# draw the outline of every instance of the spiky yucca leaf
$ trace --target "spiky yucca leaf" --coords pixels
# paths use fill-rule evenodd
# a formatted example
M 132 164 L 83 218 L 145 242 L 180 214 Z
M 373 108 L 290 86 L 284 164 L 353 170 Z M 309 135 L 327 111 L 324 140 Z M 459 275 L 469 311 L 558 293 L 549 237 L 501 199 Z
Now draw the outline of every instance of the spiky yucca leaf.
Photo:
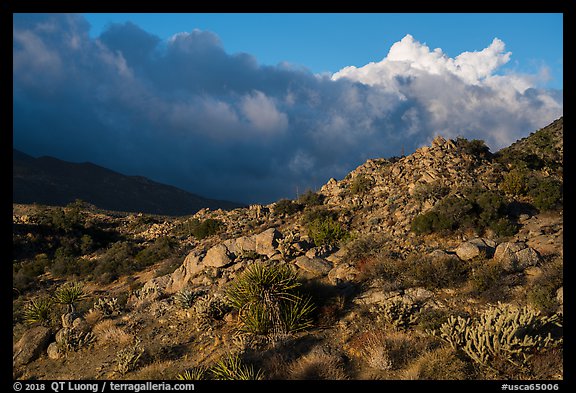
M 194 367 L 194 368 L 186 370 L 182 373 L 177 375 L 176 379 L 179 380 L 201 380 L 205 379 L 206 369 L 207 368 L 201 367 Z
M 25 307 L 23 312 L 25 321 L 30 324 L 37 323 L 46 323 L 50 318 L 50 313 L 52 305 L 52 299 L 45 297 L 41 297 L 36 299 L 32 299 Z
M 260 369 L 256 371 L 252 365 L 249 366 L 243 363 L 238 354 L 230 354 L 227 356 L 222 358 L 211 368 L 211 372 L 216 380 L 263 380 L 263 373 Z
M 75 303 L 82 299 L 86 297 L 86 295 L 84 292 L 82 284 L 78 283 L 66 283 L 57 289 L 54 294 L 54 298 L 58 303 L 67 305 L 72 307 Z

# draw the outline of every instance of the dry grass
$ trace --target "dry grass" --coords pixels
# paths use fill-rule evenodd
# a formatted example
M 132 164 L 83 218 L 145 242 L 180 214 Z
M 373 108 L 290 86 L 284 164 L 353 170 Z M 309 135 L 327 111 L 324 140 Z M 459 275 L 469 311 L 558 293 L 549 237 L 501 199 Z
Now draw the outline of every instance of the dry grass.
M 345 380 L 349 378 L 345 371 L 343 361 L 339 356 L 322 353 L 318 353 L 314 352 L 299 358 L 292 362 L 288 369 L 288 379 L 297 380 Z
M 427 351 L 410 364 L 403 372 L 400 378 L 410 380 L 461 380 L 470 379 L 470 369 L 469 365 L 459 358 L 451 347 L 444 347 L 431 351 Z
M 121 345 L 130 343 L 134 337 L 130 334 L 125 332 L 122 328 L 117 326 L 114 321 L 109 319 L 106 319 L 99 322 L 93 327 L 92 331 L 100 344 L 117 344 Z

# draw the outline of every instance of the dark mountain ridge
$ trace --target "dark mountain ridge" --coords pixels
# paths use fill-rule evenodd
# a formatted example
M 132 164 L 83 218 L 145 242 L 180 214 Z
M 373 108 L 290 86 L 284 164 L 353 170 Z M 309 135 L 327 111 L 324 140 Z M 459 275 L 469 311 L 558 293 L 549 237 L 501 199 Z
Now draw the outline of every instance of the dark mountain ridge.
M 242 204 L 228 201 L 209 199 L 177 188 L 173 186 L 162 184 L 141 176 L 128 176 L 89 162 L 81 163 L 74 163 L 47 156 L 35 158 L 13 148 L 13 203 L 36 203 L 48 205 L 63 206 L 80 199 L 103 209 L 121 211 L 177 216 L 193 214 L 203 208 L 217 209 L 221 208 L 226 210 L 244 206 Z

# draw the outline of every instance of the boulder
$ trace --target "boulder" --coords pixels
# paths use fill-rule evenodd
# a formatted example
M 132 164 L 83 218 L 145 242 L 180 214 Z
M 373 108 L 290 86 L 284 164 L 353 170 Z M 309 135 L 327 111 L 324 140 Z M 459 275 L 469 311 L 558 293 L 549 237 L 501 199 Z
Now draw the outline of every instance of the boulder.
M 487 241 L 481 238 L 475 238 L 463 243 L 457 247 L 455 251 L 457 255 L 460 259 L 465 261 L 472 259 L 481 255 L 484 255 L 488 257 L 492 256 L 494 249 Z
M 255 239 L 256 238 L 252 237 L 243 236 L 236 239 L 235 238 L 235 243 L 236 251 L 237 255 L 241 254 L 244 252 L 255 252 L 256 250 L 256 244 Z
M 43 326 L 36 326 L 25 332 L 21 338 L 13 347 L 13 366 L 18 367 L 29 363 L 41 355 L 43 351 L 48 347 L 51 334 L 51 330 Z
M 278 240 L 281 235 L 279 231 L 275 228 L 271 228 L 263 232 L 254 236 L 255 244 L 255 249 L 256 253 L 270 257 L 276 253 L 276 248 L 278 245 Z
M 329 262 L 320 258 L 310 258 L 304 255 L 295 259 L 295 264 L 300 268 L 315 275 L 326 275 L 330 272 L 332 268 L 332 264 Z
M 494 259 L 502 264 L 503 269 L 508 272 L 520 272 L 531 266 L 535 266 L 539 262 L 540 258 L 539 254 L 533 249 L 528 246 L 523 242 L 505 242 L 498 245 L 494 254 Z
M 189 281 L 196 277 L 204 268 L 201 255 L 196 249 L 187 255 L 180 267 L 179 267 L 171 274 L 169 283 L 166 287 L 166 291 L 172 293 L 180 291 L 187 285 Z
M 203 265 L 207 266 L 219 268 L 232 264 L 234 256 L 230 252 L 227 247 L 223 244 L 218 244 L 213 247 L 209 249 L 206 255 L 203 260 Z

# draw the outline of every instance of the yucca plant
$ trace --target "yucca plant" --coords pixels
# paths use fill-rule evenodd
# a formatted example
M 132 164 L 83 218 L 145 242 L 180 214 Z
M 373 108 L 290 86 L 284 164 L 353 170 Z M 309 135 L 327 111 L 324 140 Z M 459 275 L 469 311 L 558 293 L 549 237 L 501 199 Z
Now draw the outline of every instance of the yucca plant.
M 199 297 L 200 293 L 198 291 L 194 291 L 186 289 L 184 289 L 175 294 L 174 298 L 177 304 L 183 309 L 187 309 L 191 308 L 194 304 L 195 300 Z
M 247 268 L 225 292 L 230 304 L 238 310 L 241 329 L 249 332 L 273 337 L 287 333 L 301 330 L 311 326 L 310 314 L 314 307 L 310 298 L 302 295 L 296 289 L 302 284 L 298 281 L 296 272 L 286 265 L 273 265 L 253 264 Z
M 45 297 L 41 297 L 36 299 L 32 299 L 25 307 L 23 312 L 24 318 L 27 324 L 40 323 L 44 324 L 48 322 L 50 318 L 50 312 L 52 305 L 52 299 Z
M 252 365 L 249 366 L 243 363 L 238 354 L 229 354 L 229 355 L 220 359 L 210 370 L 215 379 L 220 380 L 262 380 L 264 376 L 262 370 L 255 371 Z
M 195 367 L 190 369 L 186 370 L 182 373 L 178 374 L 176 378 L 178 380 L 204 380 L 205 378 L 206 372 L 206 368 L 202 367 Z
M 74 304 L 79 301 L 86 297 L 81 283 L 66 283 L 58 288 L 54 294 L 55 301 L 61 304 L 67 305 L 69 312 L 75 312 L 75 308 Z

